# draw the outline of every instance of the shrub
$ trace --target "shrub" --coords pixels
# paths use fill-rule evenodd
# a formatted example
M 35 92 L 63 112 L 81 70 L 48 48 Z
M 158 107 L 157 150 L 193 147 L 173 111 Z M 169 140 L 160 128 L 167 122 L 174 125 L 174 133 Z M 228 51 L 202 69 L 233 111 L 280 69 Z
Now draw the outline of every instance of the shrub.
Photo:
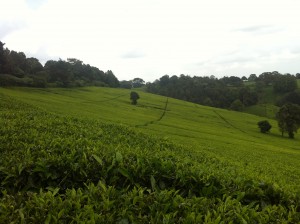
M 140 98 L 138 93 L 133 91 L 130 93 L 130 99 L 132 104 L 135 105 L 137 104 L 137 100 Z
M 259 127 L 261 132 L 264 133 L 268 133 L 272 127 L 268 121 L 266 120 L 262 120 L 264 121 L 260 121 L 257 123 Z

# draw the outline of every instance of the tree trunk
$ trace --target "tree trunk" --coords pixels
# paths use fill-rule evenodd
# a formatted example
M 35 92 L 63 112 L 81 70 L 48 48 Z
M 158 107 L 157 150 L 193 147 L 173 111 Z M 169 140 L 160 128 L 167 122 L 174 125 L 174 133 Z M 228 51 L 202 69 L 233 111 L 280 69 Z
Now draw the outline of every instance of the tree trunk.
M 289 138 L 293 139 L 294 138 L 294 134 L 291 130 L 288 134 L 289 134 Z

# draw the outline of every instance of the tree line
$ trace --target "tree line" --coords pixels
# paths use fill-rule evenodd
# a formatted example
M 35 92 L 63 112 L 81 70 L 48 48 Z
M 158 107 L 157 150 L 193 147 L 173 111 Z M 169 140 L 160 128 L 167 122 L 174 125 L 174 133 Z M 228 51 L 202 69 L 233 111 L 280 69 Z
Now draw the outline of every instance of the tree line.
M 219 79 L 213 76 L 209 77 L 196 77 L 198 76 L 191 77 L 183 74 L 179 76 L 171 76 L 166 75 L 157 80 L 152 83 L 146 83 L 146 90 L 149 92 L 166 96 L 188 101 L 204 105 L 222 108 L 226 108 L 235 107 L 232 109 L 241 110 L 238 105 L 248 106 L 256 104 L 258 101 L 258 96 L 256 91 L 244 85 L 243 80 L 237 77 L 232 76 Z
M 188 76 L 183 74 L 179 76 L 173 76 L 165 75 L 151 83 L 147 83 L 145 87 L 147 91 L 152 93 L 175 98 L 209 106 L 231 109 L 241 111 L 245 107 L 257 104 L 263 98 L 264 88 L 271 87 L 275 93 L 282 95 L 283 97 L 278 100 L 277 104 L 280 106 L 288 102 L 293 103 L 300 104 L 300 93 L 297 87 L 297 78 L 300 78 L 300 74 L 298 73 L 294 76 L 290 74 L 281 74 L 275 71 L 276 72 L 265 72 L 258 76 L 251 74 L 247 79 L 245 76 L 241 78 L 233 76 L 225 77 L 219 79 L 213 76 L 208 77 Z
M 68 58 L 67 61 L 60 59 L 58 61 L 54 60 L 48 60 L 43 67 L 39 60 L 33 57 L 28 57 L 22 52 L 17 52 L 4 47 L 4 43 L 0 41 L 0 86 L 19 86 L 42 87 L 59 87 L 94 86 L 98 86 L 119 87 L 119 81 L 111 70 L 104 72 L 96 67 L 86 64 L 79 60 L 74 58 Z

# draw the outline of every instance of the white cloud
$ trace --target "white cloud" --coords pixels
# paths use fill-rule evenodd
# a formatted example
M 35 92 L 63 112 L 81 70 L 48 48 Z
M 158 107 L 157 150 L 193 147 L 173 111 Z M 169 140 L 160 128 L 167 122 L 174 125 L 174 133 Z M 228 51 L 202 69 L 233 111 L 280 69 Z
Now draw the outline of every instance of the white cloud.
M 12 0 L 8 1 L 5 1 L 5 3 L 0 1 L 1 6 L 0 21 L 0 38 L 2 39 L 6 37 L 8 35 L 19 30 L 23 29 L 27 27 L 26 21 L 23 19 L 28 15 L 28 11 L 26 8 L 26 4 L 21 0 Z
M 46 1 L 49 1 L 47 0 L 26 0 L 27 6 L 32 9 L 36 9 L 40 8 L 43 4 L 45 4 Z
M 103 70 L 112 69 L 119 79 L 131 79 L 138 76 L 151 81 L 165 74 L 174 75 L 184 74 L 199 75 L 242 75 L 262 72 L 278 68 L 287 69 L 281 72 L 297 73 L 300 69 L 296 64 L 299 54 L 292 53 L 295 49 L 299 49 L 300 28 L 298 24 L 300 17 L 298 11 L 300 4 L 299 0 L 267 0 L 263 1 L 253 0 L 230 0 L 226 1 L 216 0 L 207 1 L 201 0 L 129 0 L 125 1 L 119 0 L 104 1 L 98 0 L 73 1 L 69 0 L 50 0 L 43 2 L 36 7 L 28 7 L 28 0 L 10 0 L 5 6 L 5 13 L 0 15 L 0 25 L 3 20 L 7 24 L 19 24 L 0 28 L 0 33 L 5 33 L 4 40 L 9 48 L 32 55 L 37 55 L 41 59 L 76 57 Z

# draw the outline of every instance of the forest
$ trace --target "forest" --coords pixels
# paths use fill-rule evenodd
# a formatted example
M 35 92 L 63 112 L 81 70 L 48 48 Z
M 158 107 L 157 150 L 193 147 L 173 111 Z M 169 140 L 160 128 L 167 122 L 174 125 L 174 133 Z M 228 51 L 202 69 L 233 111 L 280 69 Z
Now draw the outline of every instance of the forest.
M 241 111 L 246 107 L 254 105 L 263 100 L 264 90 L 265 88 L 272 87 L 274 93 L 283 96 L 275 103 L 280 106 L 288 102 L 298 104 L 300 104 L 300 93 L 297 89 L 297 78 L 300 78 L 300 74 L 298 72 L 296 76 L 289 74 L 281 74 L 276 71 L 272 72 L 265 72 L 258 76 L 251 74 L 247 79 L 245 76 L 241 78 L 235 76 L 225 77 L 219 79 L 214 76 L 206 77 L 189 76 L 185 75 L 175 76 L 171 76 L 166 75 L 157 80 L 152 83 L 147 83 L 146 86 L 147 91 L 153 93 L 176 98 L 179 99 L 204 105 Z
M 53 60 L 48 60 L 44 66 L 40 63 L 38 59 L 33 57 L 28 58 L 23 52 L 18 52 L 4 47 L 4 43 L 0 41 L 0 86 L 17 86 L 40 87 L 70 87 L 93 86 L 119 87 L 119 82 L 111 70 L 104 72 L 96 67 L 86 64 L 79 60 L 74 58 L 69 58 L 65 61 L 61 59 L 57 61 Z

